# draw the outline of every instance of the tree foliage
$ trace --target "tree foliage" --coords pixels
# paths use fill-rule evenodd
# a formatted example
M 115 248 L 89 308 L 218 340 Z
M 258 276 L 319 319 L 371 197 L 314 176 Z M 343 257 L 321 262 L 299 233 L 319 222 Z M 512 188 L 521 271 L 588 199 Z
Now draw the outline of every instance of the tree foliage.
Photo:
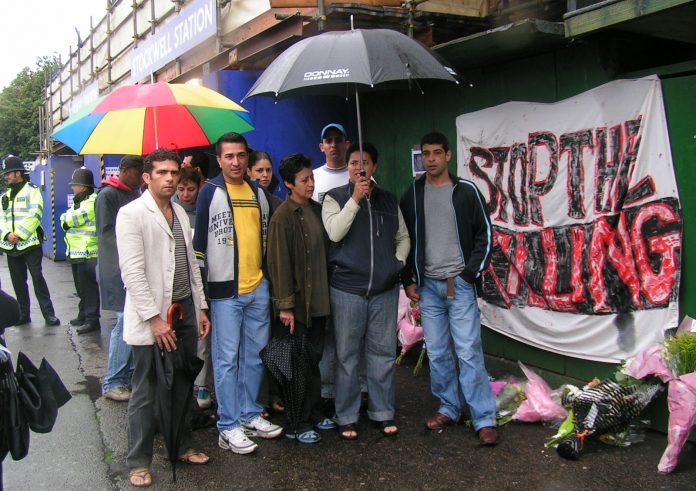
M 10 153 L 26 160 L 32 160 L 39 149 L 39 107 L 43 105 L 45 96 L 44 89 L 46 80 L 50 80 L 50 75 L 59 66 L 57 57 L 49 57 L 45 56 L 37 59 L 35 68 L 26 67 L 18 73 L 14 80 L 0 92 L 0 153 L 3 157 Z

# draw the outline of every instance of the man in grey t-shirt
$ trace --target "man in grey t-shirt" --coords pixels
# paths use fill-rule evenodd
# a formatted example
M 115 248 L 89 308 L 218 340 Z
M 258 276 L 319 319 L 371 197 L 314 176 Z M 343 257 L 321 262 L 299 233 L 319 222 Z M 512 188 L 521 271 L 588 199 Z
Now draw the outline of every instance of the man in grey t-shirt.
M 463 406 L 462 393 L 470 407 L 474 427 L 483 445 L 495 445 L 497 441 L 495 399 L 489 384 L 482 351 L 480 317 L 477 302 L 477 289 L 480 285 L 482 272 L 489 266 L 492 244 L 492 229 L 483 198 L 473 182 L 451 176 L 448 171 L 448 163 L 452 156 L 446 137 L 440 133 L 429 133 L 422 138 L 421 147 L 426 174 L 420 178 L 404 193 L 400 205 L 412 242 L 411 252 L 401 278 L 408 298 L 420 302 L 421 315 L 431 372 L 431 391 L 440 401 L 438 412 L 426 421 L 427 429 L 435 430 L 451 424 L 459 418 Z M 455 359 L 450 338 L 454 344 Z

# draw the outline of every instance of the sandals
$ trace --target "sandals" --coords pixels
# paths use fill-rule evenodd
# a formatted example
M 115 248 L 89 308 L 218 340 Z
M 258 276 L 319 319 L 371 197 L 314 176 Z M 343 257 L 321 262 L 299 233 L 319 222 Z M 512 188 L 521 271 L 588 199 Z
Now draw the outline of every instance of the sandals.
M 136 487 L 150 487 L 153 483 L 152 476 L 149 469 L 145 467 L 133 469 L 129 472 L 129 479 L 131 486 Z
M 385 436 L 388 437 L 397 435 L 400 432 L 393 420 L 386 420 L 382 421 L 375 422 L 380 429 L 381 433 Z
M 315 427 L 319 430 L 325 431 L 335 429 L 337 426 L 335 422 L 330 418 L 324 418 L 324 419 L 320 421 L 315 424 Z
M 295 440 L 300 443 L 307 444 L 312 444 L 319 443 L 322 439 L 320 434 L 313 430 L 309 430 L 304 432 L 298 433 L 289 432 L 285 434 L 286 438 L 291 440 Z
M 178 457 L 179 461 L 192 465 L 204 465 L 208 463 L 210 459 L 207 455 L 201 452 L 197 451 L 193 449 L 189 449 L 183 454 Z
M 358 434 L 356 424 L 352 423 L 345 425 L 340 425 L 339 428 L 340 437 L 344 440 L 348 440 L 350 441 L 358 439 Z

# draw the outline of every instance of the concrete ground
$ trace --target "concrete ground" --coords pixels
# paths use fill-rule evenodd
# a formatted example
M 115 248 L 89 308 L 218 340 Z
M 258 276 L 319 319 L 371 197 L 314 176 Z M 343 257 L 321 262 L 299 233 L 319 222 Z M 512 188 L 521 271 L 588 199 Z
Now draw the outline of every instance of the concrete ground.
M 461 425 L 434 432 L 425 430 L 422 422 L 438 408 L 430 392 L 427 365 L 418 378 L 412 375 L 415 359 L 408 356 L 404 365 L 397 368 L 397 421 L 401 434 L 386 439 L 363 418 L 359 426 L 359 439 L 353 443 L 341 440 L 335 431 L 324 432 L 321 444 L 304 446 L 281 438 L 275 441 L 260 441 L 257 453 L 240 457 L 217 448 L 217 432 L 213 427 L 193 432 L 193 445 L 211 456 L 210 464 L 203 467 L 177 466 L 177 481 L 173 484 L 169 464 L 164 458 L 161 440 L 157 441 L 153 466 L 155 489 L 228 489 L 287 490 L 342 489 L 357 490 L 452 489 L 540 489 L 545 490 L 594 489 L 696 489 L 696 449 L 690 442 L 684 447 L 678 469 L 671 476 L 658 475 L 656 467 L 667 441 L 664 434 L 648 431 L 643 442 L 623 449 L 592 442 L 588 443 L 579 461 L 565 461 L 542 444 L 556 430 L 542 425 L 510 424 L 500 429 L 500 444 L 493 448 L 480 447 L 473 431 Z M 68 264 L 44 260 L 44 270 L 62 326 L 45 327 L 34 300 L 31 325 L 7 329 L 6 338 L 12 352 L 25 351 L 37 364 L 44 355 L 60 374 L 74 398 L 62 408 L 52 433 L 41 435 L 32 433 L 29 456 L 17 463 L 8 457 L 3 464 L 5 490 L 84 490 L 129 489 L 126 466 L 126 404 L 100 398 L 100 382 L 106 370 L 108 338 L 114 315 L 103 312 L 102 332 L 79 336 L 66 324 L 75 314 L 77 301 Z M 3 289 L 12 293 L 6 261 L 0 256 L 0 278 Z

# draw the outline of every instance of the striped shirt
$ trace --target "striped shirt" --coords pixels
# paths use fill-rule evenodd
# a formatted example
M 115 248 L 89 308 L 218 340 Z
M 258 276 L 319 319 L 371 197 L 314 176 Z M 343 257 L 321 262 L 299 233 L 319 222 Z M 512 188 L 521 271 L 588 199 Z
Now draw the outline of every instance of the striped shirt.
M 191 285 L 190 281 L 188 259 L 185 240 L 182 227 L 177 218 L 176 213 L 172 210 L 173 219 L 171 228 L 175 241 L 175 267 L 173 283 L 172 298 L 173 303 L 186 299 L 192 295 Z

